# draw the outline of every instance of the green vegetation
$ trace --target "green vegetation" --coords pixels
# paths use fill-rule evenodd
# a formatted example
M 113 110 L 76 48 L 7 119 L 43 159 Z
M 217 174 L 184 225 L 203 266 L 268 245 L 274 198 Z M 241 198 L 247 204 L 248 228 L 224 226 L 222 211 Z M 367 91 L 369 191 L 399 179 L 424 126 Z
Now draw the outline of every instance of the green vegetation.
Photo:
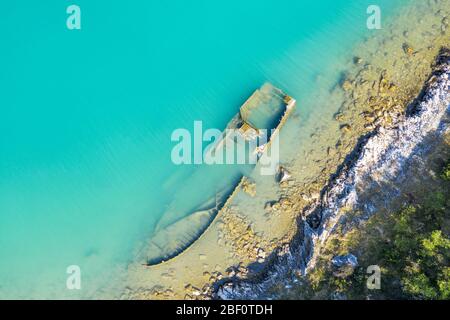
M 450 233 L 449 222 L 450 200 L 448 196 L 450 192 L 450 162 L 447 162 L 442 171 L 438 188 L 410 204 L 405 206 L 397 212 L 383 213 L 372 217 L 364 226 L 342 236 L 336 236 L 328 240 L 314 271 L 308 277 L 310 287 L 301 294 L 305 298 L 315 298 L 328 299 L 337 293 L 350 299 L 450 299 Z M 336 255 L 346 254 L 350 252 L 354 254 L 359 258 L 359 266 L 354 269 L 350 268 L 337 268 L 331 264 L 331 258 Z M 366 283 L 368 276 L 365 269 L 371 265 L 378 265 L 381 269 L 381 290 L 368 290 Z
M 450 181 L 450 160 L 449 160 L 444 167 L 441 174 L 441 177 L 443 180 Z
M 398 215 L 393 216 L 393 241 L 385 246 L 380 258 L 385 261 L 391 276 L 401 279 L 402 290 L 407 297 L 425 299 L 450 299 L 450 280 L 448 267 L 450 256 L 450 241 L 448 235 L 444 235 L 442 231 L 446 205 L 445 200 L 442 194 L 435 194 L 425 205 L 416 207 L 410 206 L 402 210 Z

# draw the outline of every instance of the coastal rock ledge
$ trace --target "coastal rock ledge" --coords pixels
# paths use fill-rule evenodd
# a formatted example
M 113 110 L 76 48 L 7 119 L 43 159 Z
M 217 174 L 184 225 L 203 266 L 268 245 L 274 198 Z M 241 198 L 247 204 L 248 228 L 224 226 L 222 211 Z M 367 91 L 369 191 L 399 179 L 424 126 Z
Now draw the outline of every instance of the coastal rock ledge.
M 264 299 L 271 298 L 266 291 L 275 285 L 282 286 L 292 283 L 292 270 L 296 270 L 298 274 L 304 275 L 315 266 L 321 245 L 335 230 L 336 226 L 344 220 L 347 211 L 357 210 L 363 213 L 361 218 L 367 219 L 378 211 L 377 204 L 382 203 L 386 204 L 399 195 L 399 187 L 406 178 L 405 172 L 411 169 L 413 160 L 424 157 L 438 140 L 450 130 L 449 124 L 450 102 L 450 49 L 442 49 L 436 61 L 432 75 L 425 85 L 419 97 L 408 108 L 404 114 L 400 115 L 388 126 L 380 126 L 368 134 L 360 138 L 359 143 L 323 189 L 320 197 L 313 205 L 306 209 L 298 219 L 298 232 L 288 247 L 279 248 L 274 258 L 262 275 L 246 280 L 225 281 L 217 285 L 213 298 L 224 299 Z M 372 189 L 380 190 L 381 185 L 383 192 L 376 195 L 377 201 L 371 201 L 368 195 Z

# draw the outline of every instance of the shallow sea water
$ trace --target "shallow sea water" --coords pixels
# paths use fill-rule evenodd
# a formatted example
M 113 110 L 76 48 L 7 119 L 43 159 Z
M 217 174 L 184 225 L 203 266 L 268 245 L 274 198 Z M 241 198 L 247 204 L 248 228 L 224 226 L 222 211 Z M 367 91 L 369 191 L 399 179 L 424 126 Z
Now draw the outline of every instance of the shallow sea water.
M 172 146 L 171 133 L 178 128 L 193 129 L 194 120 L 203 120 L 203 127 L 223 129 L 249 95 L 267 80 L 297 99 L 297 115 L 306 121 L 312 113 L 320 117 L 320 110 L 302 109 L 302 102 L 339 84 L 343 59 L 355 44 L 371 33 L 366 27 L 368 0 L 278 1 L 173 1 L 169 3 L 141 0 L 131 2 L 77 1 L 82 13 L 82 30 L 72 32 L 66 28 L 66 7 L 72 3 L 51 0 L 41 3 L 20 0 L 0 5 L 0 220 L 0 298 L 90 298 L 120 283 L 120 273 L 157 226 L 166 225 L 192 212 L 211 194 L 245 169 L 240 167 L 175 166 L 170 159 Z M 66 290 L 66 267 L 77 264 L 82 270 L 82 290 Z M 379 0 L 384 18 L 415 1 Z

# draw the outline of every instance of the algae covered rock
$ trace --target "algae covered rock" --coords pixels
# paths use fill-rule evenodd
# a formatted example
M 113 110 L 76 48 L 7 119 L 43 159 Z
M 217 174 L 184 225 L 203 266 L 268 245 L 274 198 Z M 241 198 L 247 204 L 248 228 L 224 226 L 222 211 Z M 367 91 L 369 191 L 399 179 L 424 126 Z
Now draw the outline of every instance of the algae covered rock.
M 248 178 L 245 178 L 243 181 L 241 186 L 243 191 L 253 197 L 256 196 L 256 185 L 253 181 L 252 183 Z
M 352 88 L 353 87 L 351 81 L 347 80 L 345 80 L 342 84 L 342 89 L 345 91 L 350 91 Z
M 340 126 L 340 130 L 344 133 L 346 133 L 350 132 L 352 128 L 351 127 L 349 124 L 344 124 Z
M 276 176 L 276 181 L 281 184 L 282 183 L 288 180 L 291 176 L 287 169 L 281 166 L 279 166 Z

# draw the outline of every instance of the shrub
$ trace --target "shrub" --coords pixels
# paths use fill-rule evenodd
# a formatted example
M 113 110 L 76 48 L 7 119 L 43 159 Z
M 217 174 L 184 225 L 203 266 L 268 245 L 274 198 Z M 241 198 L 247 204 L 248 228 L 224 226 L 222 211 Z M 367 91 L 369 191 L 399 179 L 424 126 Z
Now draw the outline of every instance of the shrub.
M 447 181 L 450 181 L 450 159 L 445 165 L 443 169 L 441 174 L 441 178 Z

